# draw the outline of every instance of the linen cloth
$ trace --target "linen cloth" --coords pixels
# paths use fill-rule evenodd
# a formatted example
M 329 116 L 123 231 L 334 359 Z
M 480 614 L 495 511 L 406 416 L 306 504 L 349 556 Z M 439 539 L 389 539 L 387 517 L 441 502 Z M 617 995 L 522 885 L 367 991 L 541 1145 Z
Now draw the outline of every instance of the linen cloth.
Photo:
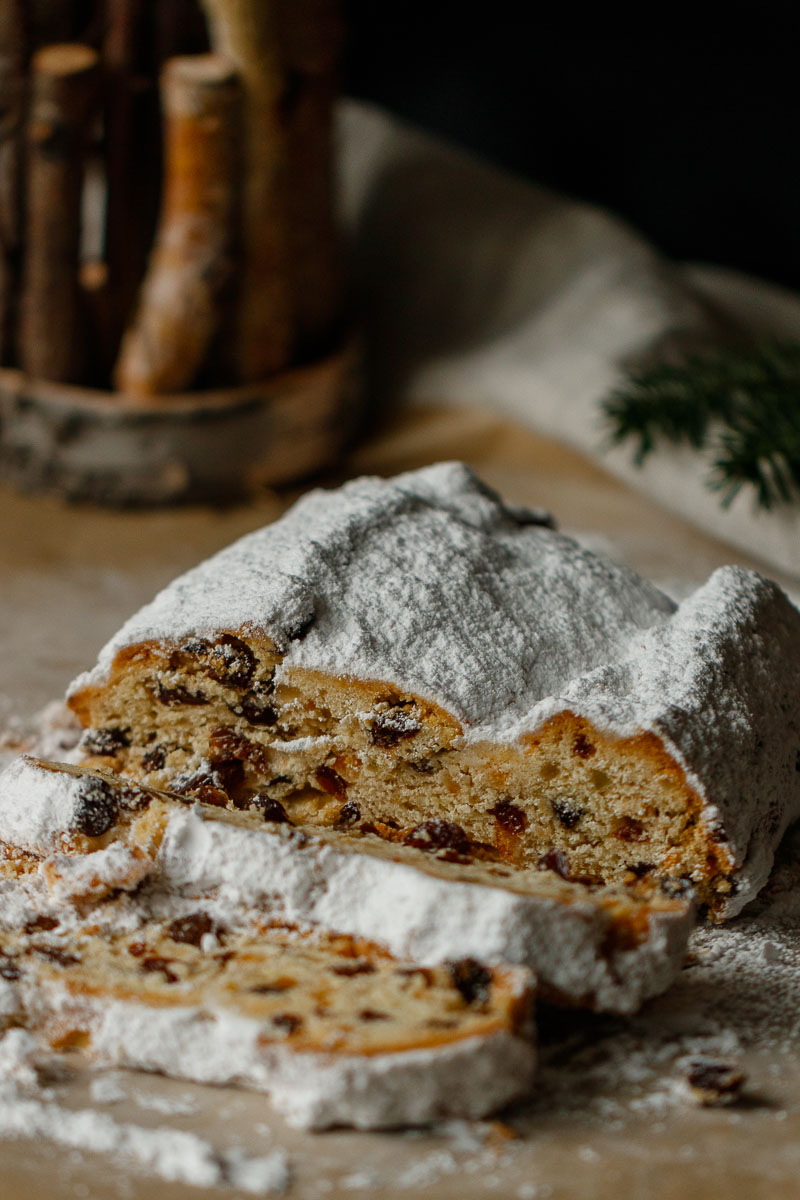
M 642 236 L 611 214 L 518 179 L 362 103 L 344 102 L 339 115 L 340 205 L 350 244 L 355 303 L 365 322 L 371 385 L 380 404 L 434 402 L 491 409 L 576 448 L 665 507 L 726 542 L 794 576 L 800 576 L 800 506 L 785 505 L 768 514 L 755 509 L 751 488 L 743 489 L 727 510 L 705 484 L 711 464 L 691 448 L 660 447 L 641 468 L 634 464 L 631 446 L 610 448 L 598 405 L 629 365 L 646 365 L 678 352 L 707 347 L 741 329 L 764 336 L 800 337 L 800 299 L 781 289 L 726 270 L 667 262 Z

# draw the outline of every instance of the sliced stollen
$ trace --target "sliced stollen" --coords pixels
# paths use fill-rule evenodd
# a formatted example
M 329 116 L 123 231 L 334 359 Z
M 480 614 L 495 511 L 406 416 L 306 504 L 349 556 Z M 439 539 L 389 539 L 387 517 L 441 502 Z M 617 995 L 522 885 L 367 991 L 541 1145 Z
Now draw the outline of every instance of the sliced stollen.
M 531 866 L 555 850 L 566 856 L 571 875 L 615 883 L 650 877 L 672 893 L 690 886 L 715 915 L 734 915 L 765 883 L 777 844 L 788 823 L 800 814 L 800 615 L 776 585 L 743 568 L 722 568 L 680 606 L 626 568 L 596 556 L 542 523 L 542 516 L 505 505 L 462 464 L 443 464 L 390 479 L 360 478 L 335 491 L 311 491 L 276 523 L 248 535 L 172 583 L 124 626 L 102 651 L 96 668 L 73 683 L 68 701 L 86 728 L 87 761 L 106 762 L 132 778 L 173 789 L 207 787 L 208 797 L 236 808 L 255 794 L 279 800 L 294 820 L 332 826 L 353 819 L 409 837 L 427 820 L 445 820 L 511 862 Z
M 149 875 L 151 886 L 186 896 L 222 898 L 242 910 L 253 908 L 300 925 L 310 925 L 370 939 L 393 953 L 429 964 L 462 958 L 523 964 L 535 972 L 542 995 L 559 1003 L 621 1013 L 632 1013 L 648 998 L 667 989 L 682 965 L 693 920 L 693 905 L 685 900 L 635 895 L 630 889 L 592 887 L 560 877 L 565 865 L 554 855 L 551 870 L 520 868 L 472 855 L 470 846 L 442 822 L 430 822 L 416 845 L 391 843 L 366 827 L 337 830 L 294 826 L 277 800 L 238 813 L 159 792 L 109 774 L 21 757 L 0 776 L 0 852 L 30 868 L 26 856 L 35 857 L 54 897 L 74 902 L 138 888 Z
M 345 1125 L 368 1128 L 427 1123 L 445 1116 L 481 1117 L 528 1093 L 535 1066 L 531 1017 L 532 978 L 522 967 L 487 968 L 469 959 L 433 969 L 395 960 L 346 938 L 308 938 L 282 929 L 238 930 L 220 927 L 208 913 L 198 909 L 169 920 L 147 920 L 130 930 L 93 932 L 91 916 L 82 928 L 62 931 L 54 918 L 41 920 L 26 931 L 0 931 L 0 1023 L 22 1025 L 53 1049 L 80 1049 L 100 1064 L 152 1070 L 203 1083 L 235 1083 L 264 1091 L 292 1124 L 312 1128 Z

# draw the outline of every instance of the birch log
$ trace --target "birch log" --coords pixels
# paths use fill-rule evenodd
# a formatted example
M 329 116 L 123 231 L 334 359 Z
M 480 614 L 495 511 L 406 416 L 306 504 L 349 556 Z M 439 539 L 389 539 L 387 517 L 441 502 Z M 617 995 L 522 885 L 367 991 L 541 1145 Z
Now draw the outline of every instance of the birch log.
M 194 384 L 224 323 L 226 293 L 232 278 L 239 220 L 241 91 L 235 69 L 229 60 L 213 55 L 174 58 L 166 65 L 162 79 L 162 101 L 164 112 L 164 193 L 156 240 L 132 326 L 124 336 L 114 374 L 117 388 L 130 394 L 149 395 L 180 391 Z
M 61 44 L 43 48 L 33 56 L 30 75 L 31 99 L 27 125 L 26 198 L 23 280 L 19 335 L 19 355 L 21 368 L 35 377 L 60 382 L 81 382 L 85 367 L 86 346 L 83 331 L 79 277 L 82 190 L 86 144 L 98 77 L 98 56 L 92 48 L 78 44 Z
M 280 61 L 274 0 L 202 0 L 210 23 L 212 49 L 230 58 L 238 70 L 244 90 L 244 156 L 242 266 L 237 307 L 236 372 L 241 382 L 259 381 L 285 366 L 292 352 L 291 297 L 289 275 L 288 210 L 286 167 L 286 139 L 280 107 L 285 82 Z
M 22 0 L 0 0 L 0 365 L 10 365 L 14 355 L 14 331 L 19 263 L 22 148 L 21 144 L 25 99 L 25 65 L 26 54 L 25 17 Z
M 296 355 L 304 362 L 328 350 L 340 330 L 342 301 L 342 261 L 334 203 L 334 158 L 333 123 L 335 102 L 338 92 L 338 68 L 343 36 L 338 0 L 278 0 L 281 54 L 286 75 L 282 107 L 287 139 L 290 268 Z

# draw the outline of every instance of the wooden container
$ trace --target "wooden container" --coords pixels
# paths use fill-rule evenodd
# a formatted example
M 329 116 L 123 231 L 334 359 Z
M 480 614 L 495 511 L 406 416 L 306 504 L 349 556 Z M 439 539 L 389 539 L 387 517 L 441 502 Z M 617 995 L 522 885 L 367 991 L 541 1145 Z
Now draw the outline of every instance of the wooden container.
M 263 383 L 136 400 L 118 393 L 35 380 L 16 370 L 0 370 L 0 479 L 22 489 L 57 493 L 69 498 L 117 507 L 242 500 L 260 488 L 298 481 L 334 463 L 355 434 L 361 419 L 358 345 L 354 342 L 315 364 L 281 372 Z

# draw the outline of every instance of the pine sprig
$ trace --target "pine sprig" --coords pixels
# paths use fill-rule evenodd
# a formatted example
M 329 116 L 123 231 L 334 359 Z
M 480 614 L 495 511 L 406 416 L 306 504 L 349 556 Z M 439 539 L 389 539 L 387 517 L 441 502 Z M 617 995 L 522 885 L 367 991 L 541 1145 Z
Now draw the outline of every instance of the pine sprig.
M 602 407 L 614 444 L 633 440 L 635 461 L 640 465 L 661 441 L 708 451 L 712 464 L 707 486 L 722 493 L 722 503 L 727 506 L 744 487 L 753 487 L 757 504 L 764 509 L 800 500 L 800 342 L 772 342 L 744 352 L 721 351 L 709 356 L 692 356 L 680 365 L 663 365 L 633 374 L 607 398 Z

